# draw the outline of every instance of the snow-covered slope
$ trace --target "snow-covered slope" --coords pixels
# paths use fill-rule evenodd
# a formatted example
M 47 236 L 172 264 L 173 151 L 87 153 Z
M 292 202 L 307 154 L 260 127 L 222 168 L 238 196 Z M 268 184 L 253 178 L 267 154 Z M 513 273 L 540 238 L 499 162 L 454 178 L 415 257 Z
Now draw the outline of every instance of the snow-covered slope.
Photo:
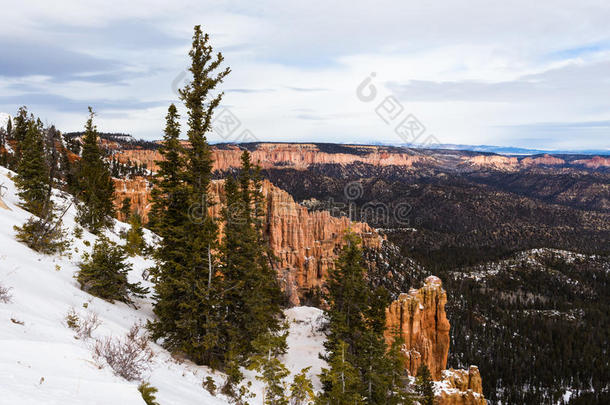
M 70 252 L 62 257 L 40 255 L 15 240 L 13 226 L 21 224 L 31 215 L 17 206 L 18 198 L 7 169 L 0 167 L 0 185 L 4 185 L 2 199 L 9 208 L 0 208 L 0 284 L 11 289 L 12 301 L 0 304 L 0 403 L 16 405 L 27 404 L 105 404 L 145 404 L 137 389 L 138 382 L 130 382 L 114 375 L 109 367 L 100 368 L 93 359 L 91 350 L 95 340 L 107 336 L 124 336 L 132 325 L 153 318 L 150 298 L 136 300 L 137 309 L 122 303 L 112 304 L 81 291 L 74 277 L 83 252 L 89 251 L 95 240 L 95 236 L 85 231 L 80 240 L 73 235 L 75 208 L 70 208 L 63 222 L 73 240 Z M 154 356 L 151 367 L 143 378 L 159 390 L 157 398 L 160 405 L 187 404 L 227 404 L 227 399 L 221 396 L 215 397 L 202 388 L 202 380 L 209 375 L 220 385 L 224 379 L 221 374 L 188 362 L 175 360 L 160 346 L 153 344 Z M 287 310 L 286 315 L 290 322 L 289 351 L 284 360 L 291 371 L 297 372 L 303 367 L 312 365 L 312 373 L 318 373 L 323 364 L 318 358 L 323 339 L 317 328 L 322 316 L 319 309 L 302 307 Z M 72 307 L 81 315 L 97 313 L 102 323 L 90 339 L 76 339 L 74 331 L 67 327 L 64 317 Z M 133 270 L 129 275 L 132 282 L 139 281 L 150 288 L 150 283 L 142 279 L 142 272 L 153 264 L 150 260 L 135 256 L 132 260 Z M 252 403 L 260 403 L 260 384 L 249 371 L 248 378 L 253 381 L 254 392 L 258 394 Z M 113 241 L 120 242 L 118 232 L 127 225 L 116 221 L 115 232 L 107 234 Z

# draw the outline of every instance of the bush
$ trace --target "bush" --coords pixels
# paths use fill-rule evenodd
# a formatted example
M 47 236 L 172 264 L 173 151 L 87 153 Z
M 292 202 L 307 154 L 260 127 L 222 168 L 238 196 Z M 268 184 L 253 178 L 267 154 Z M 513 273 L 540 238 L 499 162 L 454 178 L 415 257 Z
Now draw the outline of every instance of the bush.
M 141 287 L 140 283 L 129 283 L 127 277 L 128 272 L 131 270 L 131 266 L 126 261 L 126 256 L 122 248 L 117 246 L 104 237 L 100 237 L 98 241 L 96 242 L 91 255 L 85 255 L 84 260 L 80 265 L 80 270 L 76 277 L 82 289 L 91 294 L 111 302 L 120 301 L 127 303 L 133 303 L 129 296 L 131 294 L 142 297 L 149 291 L 145 288 Z
M 61 222 L 55 223 L 34 217 L 30 217 L 21 227 L 15 226 L 13 228 L 17 231 L 16 238 L 19 242 L 23 243 L 33 250 L 45 254 L 63 253 L 68 247 L 69 243 L 66 239 L 66 235 L 61 226 Z
M 214 396 L 216 395 L 217 387 L 215 382 L 213 378 L 209 376 L 207 376 L 203 381 L 202 385 L 204 389 L 206 389 L 210 394 Z
M 155 395 L 158 391 L 158 389 L 152 386 L 148 383 L 146 382 L 142 382 L 138 387 L 138 389 L 142 395 L 142 397 L 147 405 L 158 405 L 160 404 L 156 401 L 156 397 Z
M 77 225 L 76 225 L 73 231 L 74 236 L 79 239 L 82 239 L 83 235 L 83 228 Z
M 111 367 L 115 374 L 124 378 L 129 381 L 137 380 L 141 378 L 142 374 L 150 368 L 150 362 L 153 356 L 153 353 L 149 346 L 148 337 L 142 330 L 140 325 L 134 324 L 128 333 L 124 338 L 117 338 L 107 337 L 97 341 L 93 349 L 93 354 L 94 358 L 98 364 L 103 360 Z
M 126 252 L 129 256 L 142 255 L 146 249 L 146 245 L 143 231 L 141 218 L 139 214 L 135 213 L 131 215 L 129 222 L 131 228 L 126 232 L 124 236 L 126 243 L 124 248 Z
M 81 339 L 86 339 L 91 338 L 93 331 L 98 328 L 101 323 L 97 314 L 93 312 L 89 311 L 85 318 L 80 318 L 74 308 L 71 308 L 68 312 L 66 316 L 66 322 L 67 326 L 77 332 L 77 337 Z
M 1 284 L 0 285 L 0 303 L 10 303 L 12 300 L 11 288 L 5 287 Z

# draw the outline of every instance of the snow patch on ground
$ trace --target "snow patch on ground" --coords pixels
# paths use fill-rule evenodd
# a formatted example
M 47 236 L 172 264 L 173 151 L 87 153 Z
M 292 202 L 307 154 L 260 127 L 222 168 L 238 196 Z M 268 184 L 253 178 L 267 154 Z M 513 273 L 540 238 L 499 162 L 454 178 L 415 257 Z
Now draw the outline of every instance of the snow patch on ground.
M 137 309 L 122 303 L 112 304 L 83 292 L 74 278 L 83 253 L 91 250 L 96 237 L 84 230 L 81 240 L 74 236 L 76 208 L 70 207 L 64 219 L 64 226 L 73 240 L 70 251 L 62 256 L 48 256 L 39 254 L 16 241 L 13 226 L 23 224 L 31 215 L 19 207 L 14 184 L 10 178 L 14 174 L 0 166 L 0 184 L 4 184 L 2 199 L 10 209 L 0 208 L 0 284 L 11 289 L 12 301 L 0 305 L 0 402 L 13 405 L 32 404 L 69 404 L 74 405 L 145 404 L 137 388 L 139 381 L 129 382 L 114 375 L 108 367 L 99 368 L 92 357 L 91 348 L 95 339 L 107 336 L 124 336 L 134 323 L 144 323 L 153 317 L 151 297 L 136 300 Z M 157 399 L 161 405 L 194 404 L 220 405 L 228 403 L 227 398 L 211 396 L 201 385 L 206 376 L 212 376 L 219 386 L 225 378 L 221 374 L 189 362 L 176 360 L 163 348 L 153 343 L 152 348 L 155 354 L 150 369 L 143 378 L 158 389 Z M 294 372 L 311 365 L 311 377 L 318 373 L 325 363 L 317 357 L 322 348 L 323 336 L 319 331 L 323 313 L 317 308 L 300 307 L 287 310 L 286 315 L 290 322 L 289 349 L 285 359 L 288 368 Z M 102 323 L 89 340 L 75 339 L 75 332 L 66 326 L 65 317 L 71 307 L 82 316 L 92 312 L 97 313 Z M 140 282 L 148 288 L 152 283 L 143 279 L 143 273 L 154 264 L 151 260 L 139 257 L 129 259 L 134 266 L 129 276 L 131 282 Z M 261 402 L 261 386 L 252 373 L 247 372 L 257 395 L 250 403 L 257 404 Z M 117 221 L 113 231 L 106 235 L 115 242 L 120 242 L 119 232 L 129 226 Z M 67 204 L 68 198 L 57 191 L 55 197 L 57 202 Z M 146 230 L 148 243 L 154 236 Z M 319 381 L 314 377 L 315 384 L 319 387 Z

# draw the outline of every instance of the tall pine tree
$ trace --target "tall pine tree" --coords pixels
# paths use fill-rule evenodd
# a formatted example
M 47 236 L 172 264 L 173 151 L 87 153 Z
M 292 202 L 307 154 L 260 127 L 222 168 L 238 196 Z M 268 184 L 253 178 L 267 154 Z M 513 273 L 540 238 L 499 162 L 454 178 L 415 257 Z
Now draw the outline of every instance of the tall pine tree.
M 27 130 L 24 138 L 21 143 L 21 153 L 17 169 L 17 175 L 15 181 L 16 186 L 20 190 L 18 194 L 23 200 L 22 207 L 38 217 L 44 217 L 49 210 L 50 201 L 49 196 L 51 186 L 49 176 L 49 169 L 46 162 L 44 144 L 41 124 L 32 118 L 27 121 Z
M 351 233 L 346 236 L 346 244 L 337 262 L 335 269 L 329 272 L 327 284 L 328 292 L 326 296 L 328 307 L 326 314 L 329 320 L 326 345 L 327 359 L 332 368 L 323 373 L 324 391 L 323 397 L 332 402 L 340 400 L 332 396 L 344 392 L 333 385 L 337 382 L 333 377 L 333 365 L 342 366 L 346 362 L 352 366 L 360 380 L 358 394 L 366 403 L 377 404 L 396 403 L 397 396 L 402 396 L 399 386 L 400 382 L 396 377 L 396 367 L 403 368 L 396 359 L 395 351 L 389 351 L 384 338 L 385 322 L 385 309 L 389 303 L 389 295 L 384 288 L 371 289 L 366 279 L 366 269 L 359 239 Z M 336 358 L 341 355 L 341 362 Z
M 149 215 L 155 217 L 155 232 L 161 237 L 155 255 L 157 264 L 153 271 L 155 286 L 155 301 L 154 312 L 158 319 L 150 325 L 154 338 L 163 338 L 165 346 L 171 350 L 190 351 L 186 346 L 190 336 L 189 326 L 181 321 L 182 301 L 186 289 L 191 288 L 181 280 L 187 269 L 189 252 L 188 231 L 189 215 L 188 190 L 184 182 L 185 170 L 184 150 L 179 140 L 180 132 L 179 116 L 173 103 L 168 109 L 164 137 L 159 151 L 163 159 L 156 162 L 159 168 L 154 179 L 152 209 Z
M 263 196 L 258 196 L 259 190 L 255 186 L 259 183 L 252 178 L 252 168 L 249 151 L 244 151 L 241 158 L 242 164 L 237 183 L 230 175 L 226 180 L 225 185 L 226 205 L 223 210 L 224 228 L 224 236 L 221 248 L 222 271 L 226 294 L 223 298 L 227 308 L 227 325 L 235 330 L 230 336 L 247 357 L 253 349 L 251 342 L 261 335 L 278 331 L 280 327 L 282 294 L 277 281 L 277 276 L 269 264 L 269 253 L 264 242 L 256 205 Z
M 206 135 L 210 131 L 214 111 L 218 106 L 222 98 L 222 92 L 214 97 L 212 93 L 230 71 L 229 67 L 217 73 L 215 73 L 224 59 L 220 53 L 214 56 L 212 47 L 209 43 L 209 36 L 202 33 L 200 26 L 195 26 L 192 47 L 189 53 L 191 60 L 191 81 L 180 91 L 180 95 L 188 111 L 188 129 L 187 134 L 190 145 L 187 151 L 187 169 L 183 175 L 187 188 L 190 217 L 183 230 L 185 236 L 186 260 L 184 268 L 179 277 L 179 283 L 181 294 L 179 318 L 175 324 L 181 332 L 180 337 L 180 348 L 197 363 L 214 364 L 218 361 L 219 336 L 218 309 L 219 300 L 218 286 L 215 280 L 217 272 L 215 258 L 213 252 L 217 247 L 218 232 L 217 225 L 208 210 L 212 203 L 209 194 L 212 171 L 212 158 Z
M 113 203 L 115 189 L 108 166 L 104 160 L 103 154 L 98 142 L 98 132 L 93 122 L 94 112 L 89 106 L 89 117 L 86 123 L 83 138 L 82 156 L 79 163 L 78 176 L 79 191 L 78 196 L 82 203 L 78 205 L 77 222 L 93 233 L 98 233 L 105 228 L 111 226 L 115 210 Z

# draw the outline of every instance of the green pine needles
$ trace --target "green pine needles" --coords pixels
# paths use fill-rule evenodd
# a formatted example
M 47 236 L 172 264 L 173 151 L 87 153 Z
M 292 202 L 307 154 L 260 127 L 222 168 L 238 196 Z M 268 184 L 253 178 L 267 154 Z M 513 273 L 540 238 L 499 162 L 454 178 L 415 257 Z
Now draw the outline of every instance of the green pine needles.
M 132 296 L 141 297 L 145 295 L 148 291 L 138 283 L 129 283 L 127 275 L 131 269 L 131 265 L 126 262 L 126 255 L 124 249 L 108 240 L 107 238 L 102 236 L 96 242 L 90 255 L 86 254 L 83 261 L 80 265 L 80 270 L 76 276 L 77 280 L 84 291 L 110 302 L 118 301 L 133 304 Z

